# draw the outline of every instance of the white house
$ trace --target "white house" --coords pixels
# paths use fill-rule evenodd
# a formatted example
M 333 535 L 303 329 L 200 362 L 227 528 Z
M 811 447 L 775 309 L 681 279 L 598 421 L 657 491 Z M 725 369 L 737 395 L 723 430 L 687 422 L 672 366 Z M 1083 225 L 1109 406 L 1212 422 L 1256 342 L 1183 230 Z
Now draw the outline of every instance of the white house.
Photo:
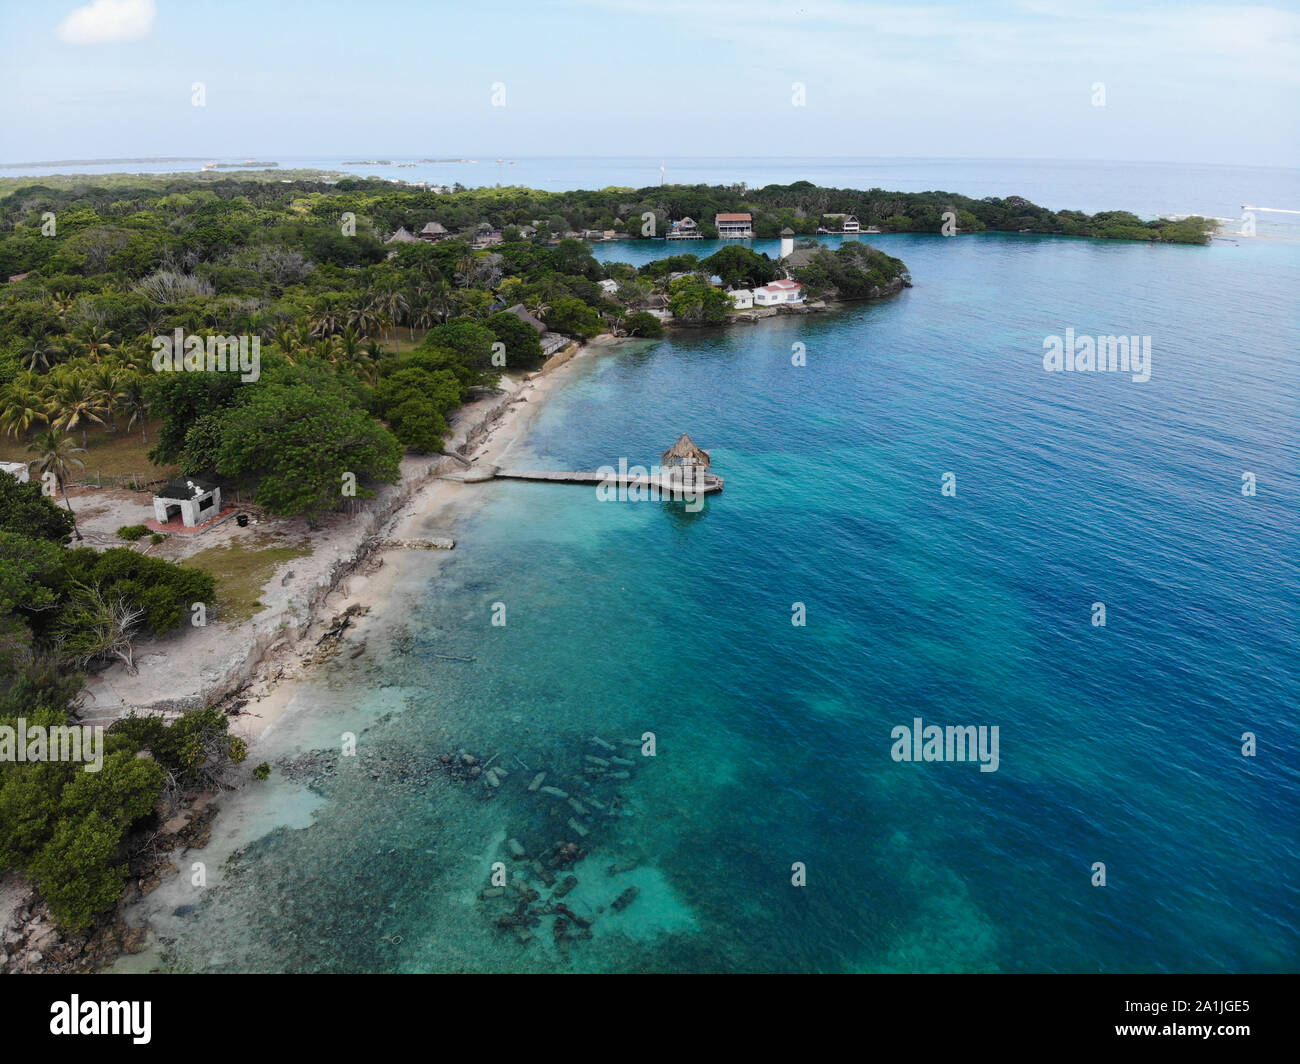
M 666 235 L 667 240 L 702 239 L 697 223 L 689 216 L 672 223 L 671 229 Z
M 30 478 L 29 467 L 26 463 L 14 462 L 0 462 L 0 471 L 11 475 L 21 482 L 27 482 Z
M 192 528 L 202 524 L 221 513 L 221 492 L 217 485 L 195 479 L 177 479 L 164 486 L 153 498 L 155 521 L 163 527 L 178 516 L 182 527 Z
M 791 305 L 803 303 L 802 283 L 784 279 L 774 281 L 767 285 L 753 290 L 753 300 L 755 305 L 762 306 Z
M 733 309 L 740 310 L 751 309 L 754 305 L 754 294 L 752 290 L 746 289 L 736 289 L 734 290 L 728 290 L 727 294 L 732 302 Z
M 615 279 L 604 279 L 598 282 L 598 286 L 603 290 L 606 295 L 613 296 L 618 290 L 619 284 Z
M 842 224 L 842 232 L 846 234 L 853 233 L 860 233 L 861 229 L 859 221 L 853 216 L 849 215 L 844 220 Z

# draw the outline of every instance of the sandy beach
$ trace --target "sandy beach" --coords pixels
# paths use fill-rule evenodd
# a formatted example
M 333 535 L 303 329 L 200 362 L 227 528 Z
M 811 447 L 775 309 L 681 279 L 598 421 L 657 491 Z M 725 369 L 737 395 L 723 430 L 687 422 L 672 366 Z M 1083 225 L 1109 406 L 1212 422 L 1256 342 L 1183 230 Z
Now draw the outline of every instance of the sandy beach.
M 404 457 L 399 483 L 385 488 L 352 513 L 332 513 L 311 529 L 302 521 L 262 521 L 257 533 L 271 527 L 276 538 L 310 544 L 309 552 L 276 566 L 261 596 L 264 609 L 243 622 L 214 621 L 202 628 L 187 628 L 166 639 L 140 642 L 133 675 L 118 663 L 88 679 L 83 722 L 103 725 L 133 712 L 173 714 L 205 705 L 224 702 L 232 710 L 231 731 L 251 741 L 250 759 L 256 756 L 256 739 L 283 715 L 320 651 L 320 640 L 346 614 L 347 626 L 335 649 L 345 653 L 364 642 L 367 624 L 386 600 L 399 567 L 383 563 L 397 551 L 437 548 L 453 541 L 451 521 L 476 505 L 482 487 L 446 477 L 466 469 L 466 463 L 443 454 Z M 538 373 L 502 379 L 499 392 L 467 404 L 455 416 L 445 452 L 462 456 L 472 466 L 501 465 L 524 436 L 546 400 L 560 389 L 581 363 L 608 351 L 622 341 L 606 334 L 552 358 Z M 229 521 L 186 546 L 206 548 L 228 543 L 251 532 Z M 114 510 L 109 523 L 129 517 Z

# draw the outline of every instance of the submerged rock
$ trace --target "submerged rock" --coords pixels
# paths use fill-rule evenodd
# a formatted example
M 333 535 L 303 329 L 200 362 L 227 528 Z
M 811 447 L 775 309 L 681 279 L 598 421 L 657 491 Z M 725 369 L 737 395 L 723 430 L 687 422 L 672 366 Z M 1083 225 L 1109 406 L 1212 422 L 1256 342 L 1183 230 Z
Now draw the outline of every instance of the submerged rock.
M 617 897 L 612 904 L 612 908 L 616 911 L 622 911 L 635 900 L 639 893 L 639 888 L 636 886 L 630 886 Z

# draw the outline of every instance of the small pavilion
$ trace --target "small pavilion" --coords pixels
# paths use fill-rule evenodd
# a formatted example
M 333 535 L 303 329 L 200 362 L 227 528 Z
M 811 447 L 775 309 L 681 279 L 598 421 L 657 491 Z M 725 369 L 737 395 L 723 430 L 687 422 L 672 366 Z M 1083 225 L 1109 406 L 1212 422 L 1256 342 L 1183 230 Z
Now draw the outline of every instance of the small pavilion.
M 221 492 L 219 486 L 200 479 L 181 477 L 167 484 L 157 492 L 153 500 L 155 519 L 159 526 L 168 526 L 179 516 L 181 527 L 192 529 L 205 524 L 221 513 Z

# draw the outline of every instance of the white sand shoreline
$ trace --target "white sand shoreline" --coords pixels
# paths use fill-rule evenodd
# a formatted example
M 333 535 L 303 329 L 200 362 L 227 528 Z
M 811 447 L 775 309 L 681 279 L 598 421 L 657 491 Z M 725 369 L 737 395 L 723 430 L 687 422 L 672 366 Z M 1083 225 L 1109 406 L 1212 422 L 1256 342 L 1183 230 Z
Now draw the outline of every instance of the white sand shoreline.
M 387 555 L 410 548 L 398 544 L 416 544 L 447 535 L 446 521 L 465 517 L 468 507 L 477 507 L 488 496 L 480 486 L 440 478 L 440 474 L 463 468 L 460 462 L 443 458 L 402 494 L 400 503 L 377 531 L 367 536 L 380 538 L 355 571 L 344 573 L 321 599 L 301 637 L 271 649 L 258 663 L 256 675 L 243 689 L 249 701 L 231 721 L 231 731 L 250 741 L 250 761 L 256 757 L 256 740 L 283 716 L 313 670 L 309 660 L 329 620 L 349 607 L 359 610 L 349 627 L 347 646 L 363 640 L 368 624 L 379 618 L 400 573 L 400 566 L 382 564 Z M 474 463 L 498 465 L 527 434 L 542 407 L 573 375 L 577 366 L 619 344 L 620 340 L 605 334 L 584 345 L 560 364 L 521 380 L 502 381 L 506 395 L 478 401 L 462 409 L 446 449 L 458 453 L 468 439 L 470 446 L 464 456 Z M 301 559 L 287 566 L 303 568 Z

